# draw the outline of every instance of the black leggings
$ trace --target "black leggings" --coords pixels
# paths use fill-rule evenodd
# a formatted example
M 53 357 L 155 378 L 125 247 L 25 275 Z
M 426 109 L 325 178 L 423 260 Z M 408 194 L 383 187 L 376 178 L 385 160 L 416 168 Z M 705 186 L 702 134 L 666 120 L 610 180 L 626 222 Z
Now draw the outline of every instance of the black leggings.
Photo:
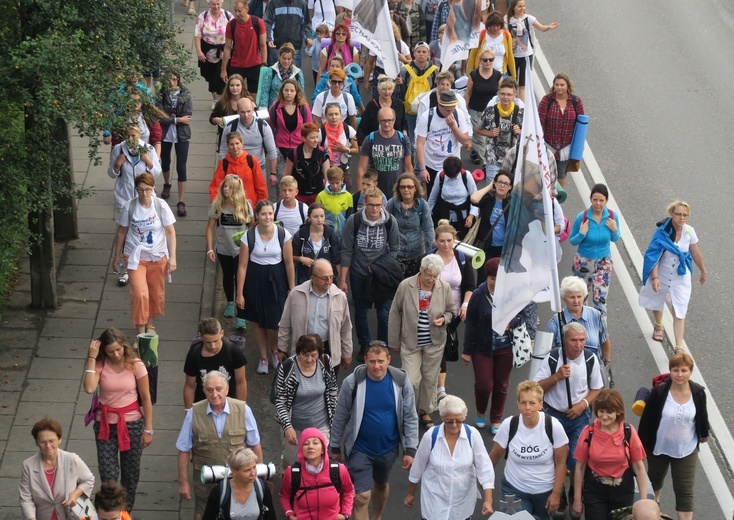
M 233 302 L 235 299 L 235 283 L 238 265 L 238 256 L 234 257 L 217 253 L 217 256 L 219 260 L 222 272 L 222 283 L 227 302 Z
M 178 178 L 178 182 L 187 182 L 187 163 L 189 147 L 189 141 L 179 141 L 176 143 L 164 142 L 161 143 L 161 163 L 162 171 L 166 172 L 170 171 L 171 161 L 171 153 L 172 149 L 175 145 L 175 149 L 177 160 L 176 169 Z

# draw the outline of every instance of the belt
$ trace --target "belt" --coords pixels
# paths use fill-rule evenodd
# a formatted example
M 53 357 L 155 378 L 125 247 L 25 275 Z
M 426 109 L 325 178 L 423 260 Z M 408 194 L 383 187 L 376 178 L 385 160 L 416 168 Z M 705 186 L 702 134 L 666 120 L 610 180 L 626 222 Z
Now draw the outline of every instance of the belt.
M 549 411 L 565 416 L 565 411 L 562 411 L 555 408 L 549 405 L 545 402 L 544 403 L 544 408 Z

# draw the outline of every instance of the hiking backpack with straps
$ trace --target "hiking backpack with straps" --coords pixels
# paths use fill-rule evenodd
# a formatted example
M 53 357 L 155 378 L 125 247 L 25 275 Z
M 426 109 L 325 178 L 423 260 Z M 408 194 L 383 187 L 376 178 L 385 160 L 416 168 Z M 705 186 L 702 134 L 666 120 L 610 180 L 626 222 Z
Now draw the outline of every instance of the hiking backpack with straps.
M 254 162 L 251 154 L 247 153 L 246 158 L 247 163 L 251 170 L 255 169 L 254 168 Z M 225 158 L 223 158 L 222 161 L 222 165 L 225 176 L 226 175 L 228 170 L 229 165 L 229 161 Z
M 583 223 L 589 220 L 588 217 L 588 208 L 583 211 L 582 216 L 582 223 Z M 613 210 L 607 208 L 607 210 L 609 214 L 609 218 L 615 219 L 615 215 Z
M 594 363 L 595 354 L 584 347 L 584 352 L 586 368 L 587 385 L 590 390 L 591 388 L 591 379 Z M 561 347 L 554 347 L 551 351 L 548 357 L 548 363 L 552 375 L 556 373 L 560 355 Z
M 301 217 L 301 224 L 305 223 L 307 216 L 308 207 L 303 202 L 296 200 L 296 206 L 299 210 L 299 214 Z M 274 220 L 278 221 L 278 214 L 282 205 L 282 201 L 278 201 L 274 206 Z
M 264 132 L 263 128 L 267 123 L 263 120 L 257 117 L 253 120 L 256 122 L 261 139 L 264 139 Z M 230 133 L 235 133 L 239 125 L 240 119 L 235 119 L 230 123 L 232 126 Z
M 136 208 L 138 204 L 138 198 L 133 198 L 130 202 L 128 209 L 128 227 L 132 219 L 133 215 Z M 153 202 L 154 208 L 157 215 L 162 224 L 162 204 L 160 198 L 156 197 Z
M 429 108 L 429 112 L 426 129 L 426 132 L 429 132 L 430 130 L 432 120 L 436 112 L 437 108 L 438 107 L 431 107 L 433 108 Z M 457 122 L 457 126 L 458 124 L 458 117 L 457 110 L 453 110 L 452 114 Z
M 328 89 L 321 93 L 323 94 L 322 109 L 324 112 L 323 116 L 325 119 L 325 109 L 327 102 L 328 95 L 330 94 L 330 90 Z M 344 91 L 341 91 L 341 99 L 344 104 L 346 108 L 347 113 L 349 109 L 349 106 L 347 98 Z
M 248 247 L 248 254 L 251 254 L 255 244 L 255 227 L 254 227 L 247 230 L 246 234 L 246 238 Z M 278 241 L 282 252 L 285 239 L 285 229 L 279 225 L 275 226 L 278 236 Z
M 510 423 L 507 444 L 504 457 L 506 459 L 508 458 L 510 442 L 513 439 L 517 432 L 519 425 L 520 416 L 516 415 L 511 417 Z M 548 414 L 544 414 L 544 426 L 545 432 L 552 446 L 553 446 L 554 441 L 552 419 Z
M 414 115 L 412 111 L 412 102 L 421 94 L 431 90 L 429 79 L 431 76 L 437 69 L 437 65 L 432 65 L 425 70 L 423 74 L 419 76 L 414 69 L 411 64 L 405 64 L 404 68 L 411 78 L 407 88 L 404 94 L 403 100 L 405 111 L 408 114 Z
M 628 465 L 631 469 L 631 463 L 630 452 L 631 448 L 630 444 L 631 434 L 631 428 L 630 423 L 623 423 L 624 435 L 624 441 L 623 445 L 625 449 L 625 455 L 627 459 Z M 593 426 L 589 426 L 588 436 L 585 442 L 590 447 L 594 432 Z
M 439 426 L 434 426 L 431 433 L 431 451 L 432 451 L 437 441 L 438 435 Z M 470 447 L 472 446 L 472 440 L 471 431 L 468 425 L 464 422 L 463 426 L 467 436 Z
M 257 477 L 254 482 L 254 489 L 256 494 L 256 498 L 258 506 L 258 511 L 262 513 L 269 510 L 264 504 L 264 487 L 261 479 Z M 228 489 L 231 489 L 229 478 L 225 478 L 221 486 L 219 506 L 219 510 L 220 516 L 223 512 L 223 508 Z
M 512 128 L 517 124 L 517 120 L 519 111 L 519 108 L 517 104 L 515 104 L 510 118 L 511 121 L 510 126 L 510 132 L 512 132 Z M 500 116 L 498 108 L 498 104 L 494 104 L 494 118 L 495 128 L 500 128 L 501 130 L 500 123 Z
M 231 32 L 232 50 L 233 54 L 235 47 L 235 42 L 236 28 L 237 18 L 233 17 L 228 23 L 226 34 Z M 254 31 L 256 36 L 256 40 L 258 40 L 260 35 L 260 18 L 251 14 L 249 14 L 252 25 Z M 259 41 L 258 41 L 257 47 L 259 50 Z
M 310 490 L 319 489 L 332 486 L 336 489 L 337 493 L 341 496 L 341 487 L 340 464 L 337 462 L 330 462 L 329 469 L 330 483 L 320 484 L 301 488 L 301 471 L 300 462 L 296 461 L 291 467 L 291 485 L 290 504 L 292 509 L 299 490 L 303 493 Z

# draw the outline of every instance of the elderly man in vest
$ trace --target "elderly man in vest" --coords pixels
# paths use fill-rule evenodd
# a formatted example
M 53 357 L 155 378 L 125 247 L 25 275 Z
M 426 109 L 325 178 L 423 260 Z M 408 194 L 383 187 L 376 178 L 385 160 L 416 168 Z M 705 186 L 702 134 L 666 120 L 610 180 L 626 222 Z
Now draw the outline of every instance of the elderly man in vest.
M 203 387 L 207 399 L 194 404 L 188 411 L 176 443 L 179 452 L 178 461 L 179 484 L 178 493 L 182 499 L 191 500 L 191 494 L 188 478 L 188 464 L 193 458 L 194 470 L 195 520 L 200 520 L 204 512 L 208 497 L 215 484 L 202 484 L 200 477 L 202 465 L 225 465 L 228 456 L 239 448 L 246 445 L 256 453 L 260 462 L 263 460 L 260 437 L 254 416 L 250 408 L 242 401 L 227 397 L 229 387 L 225 377 L 220 371 L 210 371 L 204 376 Z

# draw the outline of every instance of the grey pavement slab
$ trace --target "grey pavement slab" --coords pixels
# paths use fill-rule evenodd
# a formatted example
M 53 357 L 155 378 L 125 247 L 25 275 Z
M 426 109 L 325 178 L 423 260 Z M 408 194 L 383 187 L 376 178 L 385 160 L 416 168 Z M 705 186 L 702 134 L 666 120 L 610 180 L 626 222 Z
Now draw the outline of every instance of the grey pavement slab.
M 166 480 L 162 475 L 156 475 L 156 480 L 147 482 L 141 479 L 137 490 L 135 506 L 136 510 L 166 511 L 175 512 L 179 510 L 179 497 L 177 492 L 178 486 L 176 479 L 176 474 Z M 158 519 L 157 512 L 155 518 Z
M 19 503 L 18 487 L 20 472 L 20 465 L 16 474 L 5 478 L 0 478 L 0 509 L 0 518 L 9 519 L 21 518 Z M 12 516 L 4 516 L 7 514 Z
M 83 374 L 84 366 L 82 362 L 78 359 L 50 358 L 37 358 L 34 361 L 28 373 L 28 378 L 55 380 L 69 380 L 74 381 L 78 385 Z
M 181 268 L 172 273 L 172 284 L 178 284 L 190 286 L 191 285 L 195 285 L 200 289 L 203 283 L 204 275 L 204 271 L 200 268 Z
M 82 266 L 105 266 L 109 265 L 111 253 L 111 247 L 107 247 L 103 249 L 73 249 L 67 250 L 64 257 L 64 261 L 69 265 Z M 103 246 L 109 244 L 98 244 Z
M 148 455 L 169 456 L 175 454 L 177 455 L 175 444 L 179 431 L 171 429 L 169 430 L 159 430 L 155 428 L 155 412 L 154 414 L 154 438 L 153 442 L 144 452 L 144 457 Z M 181 423 L 183 423 L 183 416 L 181 419 Z
M 115 222 L 113 219 L 113 210 L 111 207 L 106 215 L 99 215 L 95 218 L 79 218 L 79 227 L 89 233 L 110 233 L 111 236 L 116 226 Z
M 53 313 L 53 318 L 85 318 L 94 319 L 97 312 L 98 305 L 98 301 L 92 300 L 86 302 L 82 300 L 72 299 L 60 299 L 60 305 Z
M 112 233 L 92 233 L 80 232 L 79 238 L 69 241 L 66 245 L 67 249 L 77 249 L 84 250 L 92 248 L 93 249 L 108 249 L 110 252 L 113 244 L 113 237 Z M 85 207 L 87 205 L 83 205 L 79 208 Z M 94 206 L 98 208 L 102 206 Z
M 88 285 L 91 282 L 103 282 L 107 274 L 109 262 L 112 254 L 111 248 L 107 257 L 108 261 L 106 265 L 92 266 L 67 265 L 60 272 L 57 278 L 59 282 L 80 282 Z
M 200 237 L 197 237 L 189 235 L 184 235 L 180 237 L 177 236 L 177 256 L 180 257 L 183 255 L 194 255 L 199 254 L 204 255 L 206 250 L 205 246 L 206 244 L 204 236 Z M 187 201 L 187 209 L 191 206 Z
M 88 430 L 88 435 L 82 439 L 68 439 L 65 450 L 75 453 L 81 457 L 90 468 L 97 468 L 97 456 L 96 443 L 94 438 L 94 434 L 91 424 Z M 95 471 L 97 482 L 99 482 L 99 476 L 98 471 Z
M 24 308 L 9 308 L 4 311 L 2 315 L 2 326 L 13 329 L 36 329 L 40 318 L 36 313 Z
M 184 236 L 189 235 L 203 238 L 205 235 L 206 225 L 206 221 L 201 221 L 189 220 L 187 216 L 186 218 L 178 218 L 178 219 L 175 225 L 177 236 L 181 235 Z
M 35 355 L 40 358 L 65 358 L 74 359 L 79 367 L 83 367 L 83 360 L 88 351 L 89 339 L 52 337 L 41 337 L 38 341 L 38 348 Z
M 93 282 L 83 281 L 63 282 L 57 282 L 58 298 L 65 300 L 75 300 L 84 302 L 89 301 L 100 300 L 103 289 L 103 282 Z M 103 279 L 103 274 L 100 278 Z
M 94 319 L 86 318 L 82 319 L 74 318 L 75 319 L 48 317 L 45 321 L 42 331 L 42 336 L 55 337 L 68 337 L 89 338 L 94 328 Z
M 17 410 L 21 395 L 21 392 L 17 391 L 11 391 L 4 389 L 0 393 L 0 415 L 7 416 L 2 419 L 5 421 L 10 421 L 9 415 L 15 415 Z
M 38 401 L 42 402 L 46 401 L 56 403 L 72 403 L 76 402 L 76 398 L 81 381 L 81 373 L 78 378 L 74 380 L 62 380 L 36 379 L 27 379 L 27 385 L 22 396 L 21 401 Z
M 39 331 L 34 329 L 19 329 L 10 327 L 4 323 L 0 329 L 0 348 L 34 348 L 37 339 L 39 335 Z
M 7 420 L 5 421 L 0 421 L 0 440 L 2 440 L 7 441 L 8 439 L 11 427 L 11 421 Z
M 44 402 L 22 401 L 18 406 L 13 425 L 15 427 L 25 427 L 29 436 L 30 434 L 30 427 L 36 423 L 40 418 L 49 417 L 56 419 L 62 424 L 63 430 L 63 438 L 69 438 L 68 434 L 72 426 L 72 420 L 75 409 L 75 403 L 50 403 Z
M 163 340 L 187 340 L 189 341 L 196 335 L 198 326 L 198 320 L 183 321 L 161 318 L 156 323 L 156 330 L 162 341 Z
M 97 327 L 115 327 L 119 328 L 123 324 L 132 324 L 132 314 L 130 306 L 129 298 L 127 298 L 127 306 L 120 309 L 110 310 L 99 310 L 97 317 L 96 324 Z
M 24 346 L 15 348 L 11 347 L 0 350 L 0 366 L 7 370 L 19 371 L 20 370 L 27 370 L 33 357 L 33 350 L 30 348 L 25 348 Z

